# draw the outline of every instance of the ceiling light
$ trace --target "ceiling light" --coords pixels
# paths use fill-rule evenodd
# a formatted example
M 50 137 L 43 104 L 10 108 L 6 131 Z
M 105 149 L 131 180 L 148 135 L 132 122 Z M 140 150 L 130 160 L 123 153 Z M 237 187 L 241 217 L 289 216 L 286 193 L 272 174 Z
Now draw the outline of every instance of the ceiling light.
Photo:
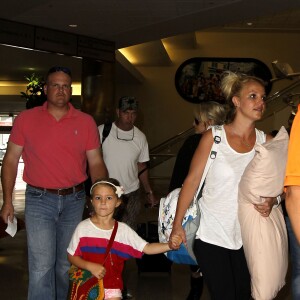
M 67 26 L 74 28 L 75 28 L 79 25 L 75 24 L 71 24 Z
M 247 24 L 248 26 L 252 26 L 254 24 L 252 22 L 248 22 Z

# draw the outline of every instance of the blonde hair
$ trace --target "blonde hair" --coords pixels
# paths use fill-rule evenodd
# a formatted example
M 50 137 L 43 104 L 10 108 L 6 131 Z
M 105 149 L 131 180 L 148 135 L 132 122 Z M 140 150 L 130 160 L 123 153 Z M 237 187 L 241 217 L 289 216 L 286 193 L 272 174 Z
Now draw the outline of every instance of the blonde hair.
M 204 124 L 217 125 L 223 125 L 226 119 L 226 114 L 227 114 L 225 106 L 217 102 L 211 101 L 209 101 L 207 102 L 200 103 L 195 113 L 195 117 L 200 121 L 198 122 L 203 122 Z
M 234 118 L 236 113 L 236 109 L 231 99 L 235 96 L 239 96 L 241 91 L 245 84 L 249 82 L 255 82 L 265 87 L 266 83 L 260 78 L 240 73 L 236 73 L 229 71 L 225 71 L 222 76 L 221 84 L 221 88 L 223 95 L 225 98 L 227 102 L 228 109 L 228 113 L 226 123 L 228 123 L 232 122 Z

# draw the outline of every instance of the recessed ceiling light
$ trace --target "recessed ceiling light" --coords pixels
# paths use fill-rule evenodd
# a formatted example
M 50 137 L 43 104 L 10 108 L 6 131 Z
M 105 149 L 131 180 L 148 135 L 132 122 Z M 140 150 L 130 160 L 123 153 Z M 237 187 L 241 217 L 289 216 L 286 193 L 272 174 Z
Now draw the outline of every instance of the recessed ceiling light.
M 69 27 L 75 28 L 79 25 L 76 24 L 70 24 Z
M 252 22 L 248 22 L 247 24 L 248 26 L 252 26 L 254 24 Z

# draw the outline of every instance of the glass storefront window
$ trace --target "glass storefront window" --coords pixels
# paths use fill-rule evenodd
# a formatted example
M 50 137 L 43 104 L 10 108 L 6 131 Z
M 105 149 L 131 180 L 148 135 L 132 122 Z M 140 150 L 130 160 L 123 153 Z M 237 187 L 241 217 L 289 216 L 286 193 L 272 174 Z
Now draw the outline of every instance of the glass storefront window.
M 9 137 L 9 133 L 5 133 L 10 130 L 8 129 L 12 126 L 14 117 L 13 116 L 1 115 L 0 116 L 0 160 L 1 162 L 3 158 L 6 151 L 8 141 Z
M 21 158 L 19 163 L 16 181 L 13 195 L 13 199 L 15 207 L 16 213 L 21 213 L 24 209 L 24 203 L 26 184 L 23 180 L 23 176 L 24 164 L 22 158 Z M 0 115 L 0 166 L 2 166 L 2 161 L 6 151 L 11 129 L 12 127 L 15 116 L 11 115 Z M 0 183 L 0 204 L 2 204 L 2 186 Z

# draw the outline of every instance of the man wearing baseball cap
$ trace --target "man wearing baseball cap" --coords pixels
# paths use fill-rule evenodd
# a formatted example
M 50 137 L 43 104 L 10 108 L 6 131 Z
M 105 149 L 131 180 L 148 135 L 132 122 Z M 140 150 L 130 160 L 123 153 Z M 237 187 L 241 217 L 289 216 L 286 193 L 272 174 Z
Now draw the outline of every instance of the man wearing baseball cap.
M 148 144 L 145 135 L 134 124 L 137 117 L 138 106 L 138 102 L 135 97 L 129 96 L 124 96 L 119 99 L 118 107 L 116 111 L 117 117 L 104 141 L 103 142 L 104 123 L 98 127 L 102 143 L 103 158 L 107 167 L 110 177 L 115 178 L 121 183 L 125 190 L 128 201 L 125 213 L 121 220 L 126 223 L 134 229 L 137 227 L 136 219 L 140 211 L 141 203 L 140 181 L 142 184 L 148 199 L 148 203 L 153 207 L 157 202 L 150 185 L 148 174 L 147 163 L 149 160 L 149 153 Z

